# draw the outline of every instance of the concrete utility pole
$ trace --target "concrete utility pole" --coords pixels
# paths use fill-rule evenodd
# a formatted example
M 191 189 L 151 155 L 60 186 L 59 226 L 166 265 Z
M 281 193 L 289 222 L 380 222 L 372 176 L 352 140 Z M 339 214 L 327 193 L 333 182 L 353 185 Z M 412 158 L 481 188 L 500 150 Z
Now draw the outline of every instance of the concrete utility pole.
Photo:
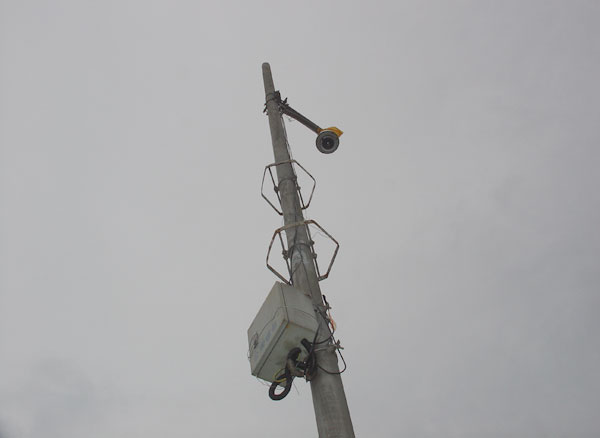
M 331 341 L 320 345 L 331 347 L 320 349 L 316 352 L 317 362 L 321 368 L 310 382 L 319 438 L 348 438 L 355 437 L 341 377 L 339 371 L 337 355 Z M 269 63 L 264 63 L 262 67 L 267 109 L 275 161 L 277 163 L 288 162 L 276 166 L 279 193 L 285 225 L 297 223 L 304 220 L 295 181 L 296 177 L 290 159 L 279 101 L 276 97 L 274 84 Z M 285 230 L 291 260 L 292 274 L 292 282 L 295 287 L 311 297 L 315 306 L 325 312 L 325 308 L 314 263 L 306 226 L 303 225 Z M 329 329 L 324 318 L 318 317 L 320 340 L 326 340 L 329 335 Z M 322 370 L 329 370 L 333 375 Z

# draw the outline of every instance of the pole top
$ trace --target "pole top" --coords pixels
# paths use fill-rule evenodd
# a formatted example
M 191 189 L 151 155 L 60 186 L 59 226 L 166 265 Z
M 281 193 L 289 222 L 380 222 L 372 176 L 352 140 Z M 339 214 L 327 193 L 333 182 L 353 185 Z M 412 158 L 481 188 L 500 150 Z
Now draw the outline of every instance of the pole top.
M 268 95 L 272 93 L 274 93 L 275 89 L 273 80 L 270 66 L 268 62 L 264 62 L 262 65 L 263 80 L 264 82 L 265 91 L 266 95 Z

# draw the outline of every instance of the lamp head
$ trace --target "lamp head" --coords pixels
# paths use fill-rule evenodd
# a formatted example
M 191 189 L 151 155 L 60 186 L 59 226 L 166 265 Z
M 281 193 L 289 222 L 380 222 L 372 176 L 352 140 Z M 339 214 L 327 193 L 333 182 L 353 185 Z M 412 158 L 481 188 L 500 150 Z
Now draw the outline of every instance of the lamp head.
M 317 137 L 316 142 L 317 149 L 322 153 L 327 154 L 332 153 L 336 151 L 339 145 L 339 137 L 342 133 L 342 131 L 335 127 L 332 127 L 321 130 Z

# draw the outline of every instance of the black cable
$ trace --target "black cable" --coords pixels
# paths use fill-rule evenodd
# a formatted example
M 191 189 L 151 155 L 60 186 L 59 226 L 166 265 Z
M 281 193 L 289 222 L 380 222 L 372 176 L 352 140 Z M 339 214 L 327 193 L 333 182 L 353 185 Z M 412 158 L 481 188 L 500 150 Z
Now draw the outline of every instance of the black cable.
M 313 343 L 316 344 L 322 344 L 330 340 L 332 340 L 335 332 L 335 330 L 331 330 L 329 326 L 329 319 L 326 314 L 324 314 L 321 310 L 317 308 L 316 312 L 317 311 L 326 323 L 326 326 L 330 334 L 328 337 L 318 342 L 316 341 L 318 333 L 320 327 L 318 327 L 315 336 Z
M 318 368 L 325 372 L 329 374 L 336 375 L 337 375 L 341 374 L 346 371 L 347 367 L 347 365 L 343 356 L 339 350 L 340 349 L 336 349 L 337 354 L 339 354 L 339 355 L 342 360 L 344 364 L 344 368 L 340 371 L 336 372 L 332 372 L 328 370 L 324 369 L 324 368 L 317 364 Z
M 289 367 L 288 361 L 286 359 L 286 364 L 284 373 L 276 377 L 275 381 L 271 385 L 269 389 L 269 396 L 272 400 L 276 401 L 281 400 L 287 396 L 291 389 L 294 377 Z M 301 348 L 296 347 L 288 352 L 287 359 L 289 360 L 295 365 L 298 357 L 301 352 Z M 283 386 L 283 391 L 278 394 L 275 392 L 278 386 Z M 281 385 L 283 379 L 285 379 L 285 385 Z
M 314 376 L 317 368 L 317 364 L 316 357 L 314 350 L 314 343 L 311 343 L 305 338 L 301 340 L 301 343 L 307 351 L 308 355 L 306 359 L 303 363 L 304 372 L 304 376 L 307 381 L 311 381 Z
M 281 400 L 287 396 L 291 389 L 292 385 L 293 377 L 287 368 L 286 368 L 285 372 L 277 377 L 275 381 L 271 385 L 269 389 L 269 396 L 272 400 L 276 401 Z M 278 394 L 275 392 L 277 387 L 281 385 L 284 387 L 283 391 Z M 281 384 L 281 380 L 285 378 L 285 386 Z
M 337 344 L 334 336 L 335 330 L 331 330 L 329 327 L 329 320 L 326 315 L 324 315 L 322 311 L 318 310 L 318 312 L 325 321 L 329 332 L 330 332 L 330 336 L 324 340 L 316 342 L 317 337 L 319 328 L 317 328 L 317 332 L 315 334 L 315 338 L 313 344 L 321 344 L 327 341 L 331 340 L 334 345 Z M 344 367 L 341 371 L 335 372 L 330 371 L 325 369 L 317 364 L 317 367 L 323 371 L 329 374 L 338 375 L 343 373 L 347 368 L 347 364 L 338 346 L 336 347 L 336 351 L 339 355 L 342 360 Z M 323 296 L 324 301 L 328 308 L 330 307 L 327 301 L 325 296 Z

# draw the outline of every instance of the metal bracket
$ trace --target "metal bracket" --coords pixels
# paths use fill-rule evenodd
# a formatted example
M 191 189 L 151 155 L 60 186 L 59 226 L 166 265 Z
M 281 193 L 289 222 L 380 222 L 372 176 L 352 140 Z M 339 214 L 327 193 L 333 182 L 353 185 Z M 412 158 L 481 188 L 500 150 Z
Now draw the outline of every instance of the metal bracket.
M 306 226 L 309 242 L 296 242 L 296 246 L 303 244 L 309 246 L 313 257 L 317 273 L 318 281 L 328 278 L 339 249 L 339 244 L 336 239 L 332 236 L 314 220 L 310 219 L 290 224 L 281 227 L 275 230 L 268 248 L 266 259 L 267 268 L 272 272 L 280 279 L 287 284 L 292 285 L 292 267 L 290 261 L 294 248 L 286 248 L 282 235 L 282 231 L 286 231 L 301 226 Z M 330 239 L 335 243 L 336 247 L 325 273 L 321 274 L 317 260 L 317 256 L 314 250 L 314 242 L 311 235 L 309 225 L 314 225 Z M 277 236 L 281 244 L 283 257 L 287 266 L 289 278 L 286 278 L 273 267 L 269 262 L 271 250 Z
M 294 178 L 294 183 L 299 196 L 300 203 L 303 210 L 309 207 L 311 201 L 316 187 L 316 179 L 299 163 L 293 159 L 267 165 L 265 168 L 261 184 L 261 195 L 267 202 L 279 215 L 283 215 L 282 210 L 278 209 L 267 197 L 264 193 L 264 185 L 267 172 L 269 173 L 280 207 L 281 205 L 281 199 L 279 194 L 279 190 L 272 171 L 272 167 L 285 164 L 297 165 L 301 169 L 312 179 L 313 183 L 308 202 L 305 203 L 302 193 L 301 188 L 298 184 L 297 178 Z
M 281 95 L 279 91 L 274 91 L 274 93 L 267 95 L 267 97 L 263 111 L 263 112 L 268 114 L 267 105 L 268 101 L 274 100 L 278 105 L 280 112 L 296 120 L 309 129 L 318 134 L 323 130 L 316 124 L 303 115 L 291 107 L 287 102 L 288 98 L 281 100 Z

